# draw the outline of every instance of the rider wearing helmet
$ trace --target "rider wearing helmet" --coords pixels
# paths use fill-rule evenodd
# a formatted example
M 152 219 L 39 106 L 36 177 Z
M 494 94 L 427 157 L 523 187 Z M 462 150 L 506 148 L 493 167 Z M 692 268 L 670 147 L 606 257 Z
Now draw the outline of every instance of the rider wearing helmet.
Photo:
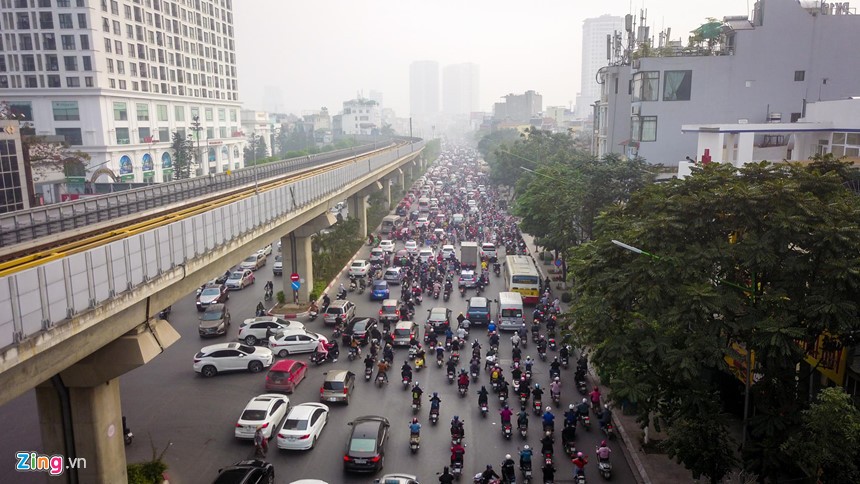
M 572 461 L 576 468 L 576 476 L 584 476 L 584 468 L 588 461 L 587 457 L 582 452 L 578 452 L 576 457 Z
M 523 449 L 520 453 L 520 468 L 531 469 L 531 464 L 532 452 L 529 445 L 525 445 Z
M 435 409 L 438 410 L 441 402 L 441 400 L 439 397 L 437 392 L 433 392 L 432 396 L 430 398 L 431 407 L 431 411 Z
M 417 418 L 413 418 L 411 423 L 409 427 L 410 427 L 410 435 L 414 435 L 416 436 L 420 434 L 421 425 L 419 422 Z

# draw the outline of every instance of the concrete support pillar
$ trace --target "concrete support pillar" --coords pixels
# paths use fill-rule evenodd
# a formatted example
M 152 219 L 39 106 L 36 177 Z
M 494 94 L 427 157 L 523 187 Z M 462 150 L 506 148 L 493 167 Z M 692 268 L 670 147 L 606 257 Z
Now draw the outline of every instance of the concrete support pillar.
M 294 292 L 291 285 L 290 274 L 295 273 L 299 274 L 301 286 L 298 292 L 298 301 L 307 302 L 313 289 L 313 262 L 312 239 L 310 235 L 302 236 L 295 231 L 281 238 L 284 268 L 283 289 L 288 302 L 293 300 Z
M 720 163 L 724 162 L 723 156 L 724 152 L 724 144 L 725 138 L 724 133 L 701 132 L 699 133 L 698 144 L 697 159 L 701 161 L 706 149 L 709 150 L 709 154 L 712 162 Z
M 383 180 L 383 189 L 385 193 L 387 202 L 387 210 L 391 210 L 392 206 L 392 199 L 391 186 L 393 182 L 392 178 Z
M 403 170 L 402 169 L 398 169 L 398 174 L 399 186 L 405 191 L 406 187 L 405 182 L 405 174 Z
M 737 134 L 736 137 L 738 148 L 736 161 L 735 159 L 734 164 L 737 168 L 747 163 L 753 161 L 753 154 L 755 137 L 755 133 L 751 132 L 743 132 Z
M 361 192 L 348 198 L 348 203 L 349 217 L 353 217 L 359 219 L 359 234 L 362 238 L 367 237 L 368 232 L 367 219 L 367 196 Z

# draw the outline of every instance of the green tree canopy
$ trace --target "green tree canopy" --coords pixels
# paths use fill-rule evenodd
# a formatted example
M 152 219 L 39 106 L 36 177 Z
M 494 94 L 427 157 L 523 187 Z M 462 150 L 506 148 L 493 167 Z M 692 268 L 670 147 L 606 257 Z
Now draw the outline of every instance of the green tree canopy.
M 720 375 L 731 375 L 725 356 L 732 341 L 754 350 L 756 380 L 752 387 L 753 412 L 745 458 L 748 467 L 763 476 L 775 476 L 789 462 L 779 448 L 796 425 L 805 401 L 794 380 L 804 381 L 808 375 L 797 375 L 796 367 L 804 358 L 800 343 L 812 343 L 826 330 L 838 345 L 860 328 L 860 232 L 857 196 L 845 187 L 844 165 L 827 159 L 804 166 L 793 164 L 749 164 L 739 169 L 728 164 L 711 164 L 686 179 L 651 185 L 633 194 L 628 203 L 611 207 L 598 221 L 594 241 L 576 249 L 574 304 L 567 320 L 574 321 L 577 338 L 594 350 L 593 359 L 612 388 L 613 398 L 635 403 L 641 421 L 694 417 L 705 401 L 711 399 Z M 637 255 L 612 244 L 613 238 L 655 254 L 659 259 Z

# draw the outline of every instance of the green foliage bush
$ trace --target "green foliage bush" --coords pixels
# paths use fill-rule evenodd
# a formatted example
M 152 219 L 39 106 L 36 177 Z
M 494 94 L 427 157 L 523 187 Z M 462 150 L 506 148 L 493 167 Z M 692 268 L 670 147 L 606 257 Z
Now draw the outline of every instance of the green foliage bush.
M 572 296 L 570 292 L 563 292 L 561 296 L 561 301 L 565 303 L 570 303 L 572 300 Z
M 284 291 L 278 291 L 276 295 L 277 300 L 279 304 L 285 304 L 286 300 L 286 295 Z
M 163 481 L 163 474 L 167 469 L 167 465 L 159 460 L 149 462 L 129 464 L 127 467 L 128 484 L 161 484 Z

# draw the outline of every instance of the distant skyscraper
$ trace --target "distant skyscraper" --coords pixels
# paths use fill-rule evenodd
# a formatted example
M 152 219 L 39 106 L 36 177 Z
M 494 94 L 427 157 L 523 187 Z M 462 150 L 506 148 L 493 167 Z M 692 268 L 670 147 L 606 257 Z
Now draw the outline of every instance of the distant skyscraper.
M 443 73 L 443 80 L 442 103 L 444 113 L 454 115 L 462 115 L 471 113 L 479 110 L 479 65 L 472 63 L 464 63 L 445 66 Z
M 583 22 L 581 78 L 581 87 L 576 102 L 575 117 L 584 118 L 592 114 L 589 106 L 600 98 L 600 88 L 595 79 L 597 71 L 602 67 L 608 64 L 607 53 L 607 35 L 611 35 L 616 31 L 623 32 L 624 24 L 623 17 L 608 15 L 603 15 L 599 17 L 586 19 Z
M 383 105 L 383 93 L 380 91 L 370 89 L 368 98 L 376 102 L 380 108 L 381 109 Z
M 410 66 L 410 115 L 414 117 L 424 119 L 434 117 L 439 111 L 439 64 L 435 61 L 415 61 Z

